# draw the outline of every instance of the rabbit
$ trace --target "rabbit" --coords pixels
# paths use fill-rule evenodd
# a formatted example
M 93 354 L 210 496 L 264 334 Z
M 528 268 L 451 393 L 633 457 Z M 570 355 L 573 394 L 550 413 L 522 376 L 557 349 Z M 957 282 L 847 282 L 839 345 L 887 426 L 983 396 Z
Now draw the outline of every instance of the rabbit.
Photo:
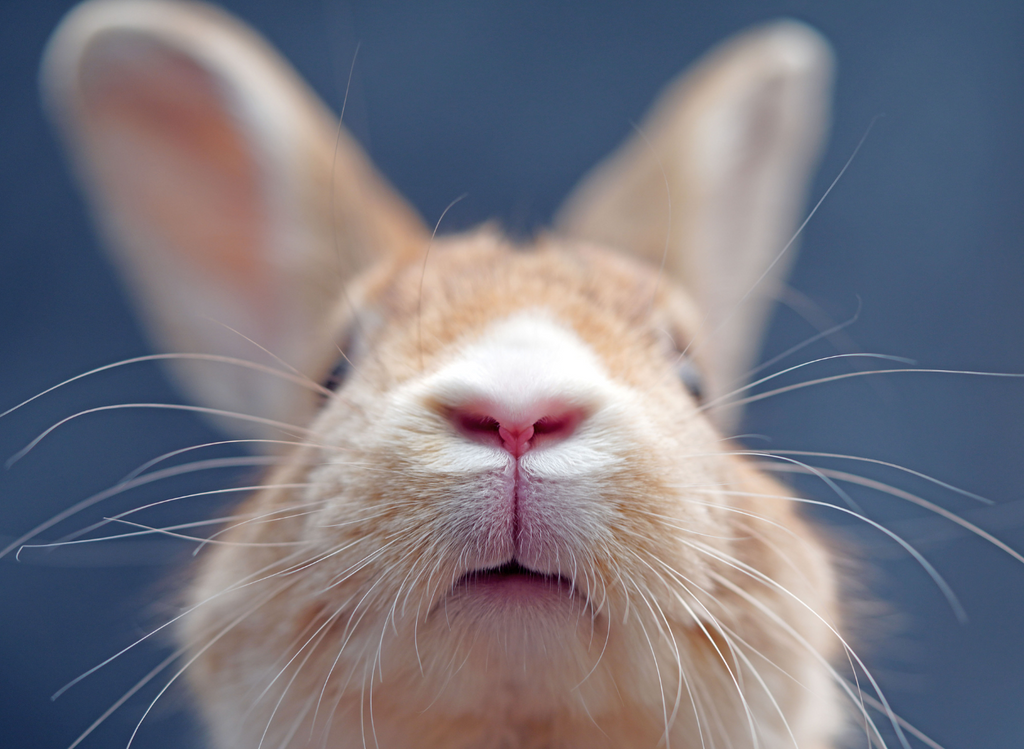
M 833 54 L 817 32 L 793 20 L 759 26 L 722 44 L 666 89 L 633 138 L 582 180 L 548 230 L 527 243 L 511 239 L 491 224 L 450 236 L 422 222 L 285 62 L 252 31 L 213 7 L 165 0 L 90 0 L 69 13 L 48 44 L 42 71 L 44 95 L 108 246 L 159 348 L 190 355 L 168 361 L 183 390 L 220 424 L 280 459 L 225 528 L 206 541 L 185 594 L 185 612 L 176 624 L 182 667 L 216 748 L 275 747 L 836 747 L 856 718 L 871 738 L 881 736 L 846 673 L 860 664 L 848 646 L 841 545 L 802 515 L 797 497 L 730 441 L 771 301 L 793 259 L 795 235 L 827 130 Z M 275 368 L 247 364 L 260 349 L 271 354 Z

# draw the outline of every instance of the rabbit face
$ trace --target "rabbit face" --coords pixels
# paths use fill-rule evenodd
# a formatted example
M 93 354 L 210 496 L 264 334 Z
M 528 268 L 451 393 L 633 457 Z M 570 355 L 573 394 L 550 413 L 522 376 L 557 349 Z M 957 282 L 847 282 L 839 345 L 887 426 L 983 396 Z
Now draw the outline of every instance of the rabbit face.
M 832 616 L 830 562 L 778 487 L 751 472 L 718 436 L 676 371 L 696 320 L 692 304 L 651 269 L 590 245 L 543 239 L 532 249 L 515 248 L 490 231 L 437 242 L 426 259 L 370 275 L 341 300 L 339 333 L 352 369 L 312 424 L 308 443 L 240 513 L 261 520 L 226 533 L 203 567 L 187 627 L 188 641 L 214 644 L 199 652 L 193 675 L 204 693 L 236 693 L 240 673 L 253 689 L 264 688 L 273 664 L 295 657 L 301 687 L 280 691 L 281 698 L 322 692 L 335 712 L 317 730 L 352 725 L 369 705 L 365 693 L 373 679 L 373 713 L 407 717 L 379 722 L 377 732 L 400 746 L 430 725 L 448 742 L 545 724 L 554 735 L 579 733 L 593 743 L 588 712 L 605 731 L 622 723 L 654 741 L 666 727 L 663 705 L 696 688 L 718 707 L 768 700 L 768 688 L 740 697 L 734 682 L 748 669 L 725 654 L 749 646 L 830 689 L 828 671 L 807 662 L 807 648 L 822 658 L 838 645 L 818 616 Z M 253 589 L 266 590 L 267 600 L 240 623 L 232 620 L 256 599 Z M 795 690 L 778 679 L 770 699 L 797 702 Z M 697 729 L 692 713 L 670 721 L 679 736 Z M 519 430 L 519 439 L 504 439 L 500 431 Z
M 406 564 L 389 551 L 366 575 L 399 568 L 417 591 L 415 610 L 430 611 L 453 596 L 469 607 L 475 588 L 518 576 L 534 581 L 540 594 L 556 590 L 584 603 L 606 599 L 618 576 L 642 574 L 633 560 L 615 562 L 624 543 L 651 556 L 661 545 L 674 558 L 688 555 L 662 519 L 693 524 L 718 534 L 724 530 L 708 517 L 715 487 L 723 485 L 719 441 L 673 368 L 681 355 L 668 331 L 683 330 L 682 303 L 666 305 L 653 272 L 591 247 L 567 252 L 554 241 L 534 250 L 516 251 L 491 234 L 440 243 L 431 252 L 425 277 L 417 264 L 398 271 L 349 325 L 365 316 L 370 322 L 353 335 L 374 344 L 355 344 L 354 372 L 313 426 L 324 465 L 311 473 L 310 501 L 324 501 L 323 517 L 312 515 L 310 531 L 330 545 L 359 538 L 364 546 L 385 544 L 401 527 L 419 529 L 400 545 Z M 388 524 L 350 524 L 340 540 L 330 529 L 359 514 L 373 515 L 376 507 L 387 508 Z M 696 505 L 687 509 L 678 499 L 684 486 L 700 487 Z M 519 575 L 488 574 L 509 564 L 523 567 Z M 422 277 L 425 294 L 417 300 L 416 287 Z M 411 582 L 427 575 L 426 586 Z M 378 466 L 370 475 L 359 467 Z
M 95 0 L 70 13 L 50 43 L 43 69 L 44 89 L 110 247 L 160 345 L 188 354 L 174 371 L 192 396 L 265 444 L 292 443 L 228 525 L 205 544 L 178 633 L 188 675 L 217 746 L 453 747 L 742 746 L 824 746 L 840 729 L 836 584 L 829 547 L 796 512 L 794 500 L 727 441 L 738 410 L 719 406 L 746 379 L 770 299 L 784 271 L 807 180 L 826 129 L 830 53 L 816 33 L 791 21 L 767 26 L 728 42 L 667 90 L 638 137 L 583 181 L 546 234 L 528 248 L 515 247 L 492 228 L 436 240 L 283 61 L 248 29 L 207 6 L 153 1 Z M 254 344 L 273 355 L 274 368 L 251 362 Z

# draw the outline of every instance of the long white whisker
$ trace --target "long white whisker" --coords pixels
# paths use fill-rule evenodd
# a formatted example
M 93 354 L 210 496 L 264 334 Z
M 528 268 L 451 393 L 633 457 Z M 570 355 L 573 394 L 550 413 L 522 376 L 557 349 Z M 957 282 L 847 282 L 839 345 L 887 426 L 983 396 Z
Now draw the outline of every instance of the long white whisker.
M 65 685 L 51 696 L 51 700 L 56 700 L 69 689 L 92 674 L 101 669 L 138 645 L 223 595 L 274 578 L 276 574 L 260 577 L 269 570 L 295 556 L 299 556 L 299 552 L 295 552 L 282 560 L 274 562 L 247 576 L 240 581 L 191 606 L 161 625 L 153 629 L 116 653 L 103 661 L 87 670 Z
M 120 698 L 87 728 L 67 749 L 74 749 L 132 696 L 136 693 L 185 652 L 185 648 L 180 648 L 149 672 Z M 141 724 L 159 698 L 196 658 L 229 630 L 225 629 L 182 668 L 175 675 L 160 691 L 138 723 L 125 749 L 130 749 L 131 744 Z M 251 613 L 264 604 L 269 597 L 260 600 L 258 604 L 250 610 L 246 611 L 232 626 L 240 622 Z
M 661 560 L 655 558 L 656 562 L 666 570 L 701 607 L 712 623 L 722 634 L 736 658 L 742 658 L 772 704 L 783 723 L 795 747 L 800 748 L 784 712 L 760 674 L 742 651 L 734 645 L 734 641 L 745 642 L 740 638 L 734 637 L 731 632 L 690 589 L 691 585 L 710 597 L 711 593 Z M 738 678 L 738 667 L 735 671 L 711 634 L 693 609 L 677 592 L 673 590 L 675 597 L 695 621 L 718 655 L 730 676 L 744 707 L 754 746 L 758 744 L 754 719 L 743 689 Z
M 267 685 L 263 691 L 253 702 L 250 711 L 254 708 L 259 701 L 263 698 L 299 655 L 306 651 L 303 659 L 282 691 L 268 719 L 259 743 L 256 749 L 261 749 L 274 718 L 285 698 L 291 686 L 320 643 L 326 635 L 328 629 L 344 609 L 339 608 L 317 629 L 284 665 Z M 316 640 L 315 644 L 307 650 L 307 647 Z
M 767 277 L 800 236 L 804 229 L 819 209 L 853 162 L 874 126 L 879 116 L 877 114 L 870 122 L 863 135 L 844 165 L 796 230 L 788 241 L 744 294 L 705 340 L 711 340 L 731 320 L 733 316 Z
M 703 412 L 715 408 L 724 402 L 727 406 L 734 405 L 728 401 L 738 394 L 751 390 L 762 384 L 796 371 L 824 362 L 849 359 L 876 359 L 912 365 L 913 361 L 904 357 L 883 354 L 860 352 L 834 354 L 803 362 L 773 373 L 739 387 L 716 398 L 701 403 L 697 412 Z M 747 399 L 742 399 L 739 404 L 751 402 Z M 877 370 L 880 371 L 899 371 L 895 370 Z
M 151 536 L 168 531 L 174 531 L 218 525 L 244 516 L 232 515 L 215 518 L 207 519 L 145 530 L 132 531 L 106 536 L 53 542 L 45 544 L 34 544 L 22 546 L 19 552 L 26 549 L 51 548 L 115 541 L 125 539 Z M 245 522 L 251 522 L 265 516 L 259 516 L 250 514 Z M 116 520 L 112 518 L 105 518 L 103 522 L 126 522 Z M 230 527 L 238 527 L 241 523 Z M 301 514 L 311 514 L 312 511 Z M 197 539 L 203 541 L 207 539 Z
M 270 488 L 305 488 L 313 485 L 308 483 L 295 483 L 291 484 L 278 484 L 231 487 L 181 495 L 135 507 L 113 516 L 106 518 L 90 527 L 86 532 L 102 527 L 110 523 L 121 521 L 128 516 L 155 507 L 182 500 L 221 495 L 239 492 L 248 492 Z M 78 534 L 72 534 L 71 538 L 52 544 L 45 544 L 25 545 L 20 548 L 34 548 L 68 544 L 77 539 Z M 205 539 L 194 539 L 202 542 Z
M 273 352 L 249 336 L 222 321 L 206 316 L 203 317 L 205 319 L 216 324 L 241 338 L 262 351 L 288 370 L 303 383 L 308 387 L 322 395 L 329 397 L 332 393 L 329 389 L 324 387 L 306 375 L 302 373 L 295 367 Z
M 241 439 L 221 440 L 192 445 L 167 452 L 147 461 L 128 474 L 117 483 L 122 484 L 130 482 L 160 463 L 186 453 L 211 447 L 241 444 L 270 444 L 297 447 L 312 444 L 304 441 L 264 439 L 251 438 L 249 439 Z M 315 446 L 325 449 L 322 445 Z
M 655 648 L 645 625 L 644 625 L 641 617 L 637 617 L 638 625 L 643 633 L 649 647 L 654 665 L 659 685 L 664 723 L 664 728 L 663 737 L 667 746 L 669 739 L 668 711 L 666 698 L 664 681 L 661 672 Z M 695 714 L 699 733 L 700 731 L 700 720 L 695 703 L 694 706 Z M 641 591 L 637 590 L 637 594 L 645 603 L 649 604 Z M 702 745 L 703 747 L 703 735 L 701 731 Z
M 944 749 L 943 747 L 920 730 L 899 715 L 895 715 L 894 717 L 901 727 L 923 743 L 932 749 Z M 861 693 L 862 700 L 874 709 L 886 714 L 886 705 L 869 694 Z
M 921 368 L 895 368 L 889 369 L 849 372 L 793 384 L 755 395 L 718 405 L 716 407 L 732 408 L 741 406 L 789 392 L 809 387 L 852 378 L 888 374 L 941 374 L 1015 379 L 1024 378 L 1024 373 L 989 372 L 968 370 L 956 370 Z M 853 356 L 851 355 L 836 355 L 840 356 Z
M 721 659 L 735 687 L 743 705 L 747 720 L 753 745 L 755 749 L 759 744 L 754 718 L 747 701 L 737 675 L 720 649 L 701 619 L 685 599 L 681 596 L 666 583 L 666 587 L 671 591 L 676 599 L 684 608 L 703 633 Z M 656 559 L 659 564 L 677 579 L 688 594 L 693 595 L 682 581 L 690 583 L 688 579 L 661 561 Z M 657 577 L 664 582 L 664 578 L 642 557 L 634 551 L 630 553 Z M 717 621 L 709 609 L 694 597 L 694 600 L 698 602 L 714 623 Z
M 837 480 L 843 481 L 860 485 L 903 499 L 928 510 L 971 532 L 1012 557 L 1017 561 L 1024 563 L 1024 556 L 1005 543 L 983 529 L 950 511 L 909 492 L 901 490 L 883 483 L 845 472 L 828 469 L 816 469 L 822 473 Z
M 830 337 L 855 323 L 859 318 L 862 305 L 858 297 L 858 306 L 854 314 L 847 320 L 820 331 L 816 334 L 793 346 L 750 370 L 742 379 L 744 380 L 770 367 L 820 340 Z
M 158 701 L 186 670 L 210 648 L 235 627 L 270 600 L 274 596 L 265 596 L 255 606 L 251 607 L 225 627 L 206 644 L 195 653 L 171 678 L 161 689 L 150 703 L 137 723 L 124 749 L 130 749 L 141 726 Z M 73 745 L 68 749 L 74 749 Z M 273 593 L 276 595 L 278 591 Z
M 784 594 L 810 613 L 830 630 L 862 670 L 885 706 L 885 713 L 893 726 L 904 749 L 911 749 L 896 719 L 895 713 L 889 705 L 879 685 L 864 663 L 835 627 L 811 606 L 773 579 L 756 568 L 714 549 L 683 540 L 682 542 L 694 549 L 702 552 Z M 750 603 L 807 649 L 807 651 L 831 672 L 835 670 L 797 631 L 776 612 L 750 593 L 724 576 L 715 574 L 717 581 Z M 852 690 L 844 680 L 837 678 L 836 682 L 855 703 L 859 703 L 858 697 L 852 694 Z M 877 738 L 885 745 L 880 733 L 871 721 Z M 844 508 L 828 505 L 840 510 Z
M 419 355 L 420 372 L 424 370 L 422 328 L 422 314 L 423 286 L 426 273 L 427 261 L 441 223 L 448 212 L 458 203 L 467 197 L 469 193 L 463 193 L 448 204 L 439 216 L 425 249 L 417 298 L 417 336 Z
M 770 455 L 794 455 L 804 457 L 819 457 L 839 459 L 880 465 L 898 470 L 907 473 L 965 497 L 976 500 L 988 505 L 995 505 L 993 501 L 985 497 L 953 485 L 921 472 L 891 462 L 859 456 L 830 453 L 792 450 L 764 450 L 760 452 Z
M 324 391 L 324 388 L 305 377 L 299 376 L 265 365 L 234 357 L 209 354 L 187 353 L 161 353 L 130 358 L 95 368 L 65 380 L 48 388 L 0 413 L 0 419 L 16 411 L 39 398 L 74 382 L 96 374 L 137 363 L 166 360 L 186 360 L 219 362 L 247 368 L 273 375 L 317 391 Z
M 177 650 L 162 661 L 127 691 L 95 720 L 83 733 L 79 735 L 73 743 L 69 745 L 67 749 L 74 749 L 91 734 L 111 715 L 154 678 L 182 655 L 183 650 Z
M 142 529 L 149 533 L 158 534 L 182 540 L 222 546 L 246 548 L 251 547 L 261 548 L 278 547 L 308 547 L 311 543 L 307 541 L 277 542 L 239 542 L 215 540 L 178 533 L 170 529 L 149 526 L 144 524 L 115 517 L 108 520 L 115 522 Z
M 62 419 L 45 430 L 5 462 L 8 469 L 20 460 L 50 434 L 68 422 L 90 414 L 128 409 L 149 409 L 179 411 L 198 413 L 235 419 L 277 428 L 286 432 L 297 432 L 305 434 L 312 434 L 309 429 L 296 425 L 243 413 L 220 409 L 183 404 L 155 403 L 126 403 L 101 406 L 83 410 Z
M 80 512 L 102 501 L 140 486 L 164 479 L 211 468 L 235 467 L 240 466 L 261 465 L 263 460 L 274 461 L 268 457 L 256 458 L 256 463 L 251 462 L 255 459 L 251 456 L 246 458 L 231 458 L 197 462 L 183 466 L 176 466 L 139 477 L 128 482 L 116 485 L 89 497 L 56 514 L 16 539 L 0 550 L 0 559 L 39 534 Z M 71 535 L 62 540 L 71 540 L 100 526 L 95 525 Z
M 928 560 L 912 545 L 900 536 L 883 525 L 869 518 L 850 509 L 827 502 L 789 495 L 773 495 L 761 493 L 732 490 L 722 490 L 721 493 L 733 496 L 744 496 L 780 499 L 813 506 L 820 506 L 852 516 L 878 530 L 895 541 L 909 553 L 932 579 L 943 594 L 957 619 L 962 624 L 968 622 L 967 614 L 959 600 L 947 582 Z

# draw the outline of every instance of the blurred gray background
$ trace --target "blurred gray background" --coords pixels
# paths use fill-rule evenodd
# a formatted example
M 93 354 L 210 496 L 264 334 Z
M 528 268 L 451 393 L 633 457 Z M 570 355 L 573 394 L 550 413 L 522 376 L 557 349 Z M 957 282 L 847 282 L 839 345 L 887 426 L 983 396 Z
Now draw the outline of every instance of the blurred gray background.
M 357 42 L 361 45 L 345 121 L 383 171 L 432 224 L 452 198 L 469 193 L 445 220 L 452 230 L 495 216 L 519 235 L 544 224 L 579 176 L 628 134 L 662 85 L 714 42 L 750 24 L 783 15 L 806 20 L 832 40 L 839 62 L 834 129 L 813 196 L 821 196 L 876 115 L 882 114 L 854 163 L 807 227 L 791 285 L 818 319 L 847 320 L 861 309 L 843 341 L 814 345 L 778 366 L 850 349 L 906 356 L 924 367 L 1024 373 L 1024 4 L 1013 0 L 932 3 L 759 1 L 626 3 L 255 1 L 224 4 L 271 39 L 337 112 Z M 857 639 L 896 710 L 947 749 L 1000 749 L 1024 745 L 1024 567 L 988 544 L 891 498 L 855 491 L 863 509 L 914 543 L 948 580 L 970 617 L 960 625 L 934 583 L 896 545 L 834 513 L 816 513 L 855 541 L 873 601 Z M 0 410 L 89 368 L 149 351 L 91 228 L 36 101 L 36 70 L 43 43 L 71 2 L 7 0 L 0 13 Z M 49 694 L 135 639 L 173 611 L 171 591 L 190 550 L 185 545 L 116 543 L 0 561 L 0 746 L 63 749 L 167 653 L 165 642 L 147 643 L 51 703 Z M 744 428 L 751 446 L 843 453 L 891 461 L 994 499 L 990 508 L 891 470 L 820 461 L 893 483 L 960 513 L 1024 551 L 1024 381 L 953 375 L 889 375 L 808 389 L 765 400 L 749 410 Z M 217 436 L 207 426 L 187 416 L 133 412 L 86 417 L 62 429 L 10 470 L 0 470 L 0 539 L 9 540 L 165 451 Z M 79 383 L 0 420 L 0 457 L 7 458 L 48 425 L 76 410 L 113 402 L 179 400 L 155 367 L 146 365 Z M 183 695 L 172 688 L 147 720 L 132 746 L 142 749 L 202 746 Z M 133 504 L 243 479 L 247 474 L 223 472 L 130 496 L 48 533 L 51 539 Z M 157 687 L 150 684 L 83 744 L 87 747 L 123 747 Z M 791 309 L 779 308 L 766 345 L 767 358 L 813 335 L 816 329 Z M 195 504 L 164 520 L 214 513 L 214 506 Z M 832 500 L 821 482 L 800 482 L 812 496 Z

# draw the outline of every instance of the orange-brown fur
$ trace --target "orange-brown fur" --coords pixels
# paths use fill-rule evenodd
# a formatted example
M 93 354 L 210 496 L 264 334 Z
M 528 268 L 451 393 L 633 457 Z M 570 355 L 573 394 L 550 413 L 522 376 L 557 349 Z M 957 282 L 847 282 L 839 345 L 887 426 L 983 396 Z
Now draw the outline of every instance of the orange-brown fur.
M 788 493 L 724 438 L 736 409 L 714 408 L 746 378 L 767 303 L 747 299 L 777 282 L 778 253 L 790 237 L 823 128 L 830 54 L 813 31 L 785 23 L 752 32 L 721 48 L 670 93 L 651 127 L 653 142 L 633 145 L 583 186 L 554 231 L 516 247 L 492 227 L 435 240 L 291 72 L 253 33 L 204 5 L 95 0 L 73 14 L 52 41 L 44 72 L 50 106 L 64 132 L 103 229 L 161 343 L 173 348 L 245 358 L 255 343 L 303 374 L 324 377 L 340 357 L 351 358 L 351 371 L 334 393 L 310 380 L 307 395 L 295 396 L 294 379 L 178 368 L 193 395 L 281 446 L 281 463 L 204 549 L 179 631 L 185 670 L 218 749 L 262 746 L 508 748 L 830 746 L 844 728 L 841 630 L 833 556 Z M 547 447 L 511 456 L 460 431 L 454 414 L 521 396 L 532 406 L 553 401 L 580 420 Z M 540 579 L 527 597 L 489 598 L 472 576 L 514 563 Z M 711 400 L 703 406 L 676 369 L 691 361 L 707 378 Z M 227 186 L 214 201 L 194 201 L 182 183 Z M 170 132 L 153 112 L 186 112 L 187 129 Z M 664 189 L 684 204 L 663 217 L 652 198 Z M 519 502 L 518 536 L 494 519 Z M 138 147 L 125 159 L 118 135 L 129 131 Z M 664 268 L 658 268 L 654 239 L 665 234 Z M 184 165 L 167 191 L 167 164 Z M 159 85 L 198 76 L 197 86 Z
M 309 695 L 322 690 L 339 642 L 355 628 L 385 638 L 384 679 L 373 688 L 373 713 L 382 747 L 422 738 L 421 746 L 499 746 L 503 730 L 524 737 L 518 746 L 655 746 L 664 728 L 659 696 L 649 690 L 658 680 L 648 651 L 636 623 L 622 624 L 629 592 L 617 589 L 608 559 L 595 558 L 593 575 L 609 584 L 609 600 L 599 611 L 584 610 L 577 634 L 592 639 L 594 657 L 609 640 L 591 680 L 609 705 L 590 715 L 576 698 L 544 684 L 551 662 L 528 664 L 529 688 L 559 707 L 549 712 L 488 716 L 486 703 L 465 712 L 431 708 L 440 689 L 458 689 L 463 672 L 474 669 L 446 658 L 470 657 L 470 651 L 448 651 L 449 644 L 423 640 L 420 647 L 440 649 L 442 666 L 420 675 L 409 644 L 410 615 L 400 620 L 394 642 L 387 621 L 389 598 L 369 605 L 363 622 L 354 625 L 349 612 L 330 614 L 383 576 L 399 582 L 407 568 L 396 551 L 382 557 L 344 587 L 326 596 L 315 591 L 328 586 L 339 565 L 308 569 L 273 600 L 233 629 L 195 664 L 192 677 L 204 694 L 227 690 L 245 667 L 275 671 L 268 662 L 255 667 L 256 651 L 277 659 L 313 637 L 311 662 L 302 668 L 289 713 L 297 717 Z M 437 243 L 427 258 L 425 276 L 419 258 L 394 269 L 359 304 L 380 327 L 363 332 L 377 341 L 359 371 L 363 392 L 320 420 L 352 418 L 388 390 L 433 369 L 448 350 L 478 335 L 488 322 L 521 308 L 542 305 L 564 319 L 598 352 L 614 376 L 661 404 L 681 400 L 658 329 L 660 325 L 688 334 L 687 304 L 649 269 L 593 247 L 560 247 L 549 237 L 536 249 L 516 249 L 487 232 Z M 652 558 L 669 558 L 699 591 L 694 608 L 708 607 L 701 625 L 673 602 L 665 581 L 640 565 L 629 572 L 641 578 L 672 624 L 671 639 L 684 650 L 695 680 L 718 708 L 737 701 L 729 670 L 736 667 L 718 627 L 724 626 L 771 660 L 772 697 L 788 713 L 806 697 L 795 673 L 807 668 L 804 647 L 778 631 L 780 627 L 735 593 L 742 588 L 796 628 L 822 658 L 833 659 L 839 653 L 832 573 L 826 553 L 781 487 L 752 469 L 701 428 L 690 442 L 708 454 L 698 457 L 729 491 L 781 497 L 726 496 L 718 499 L 730 508 L 697 518 L 692 527 L 722 539 L 708 542 L 781 585 L 785 594 L 730 566 L 714 564 L 674 545 L 674 535 L 664 522 L 634 511 L 634 504 L 686 522 L 685 500 L 658 481 L 669 455 L 632 454 L 630 470 L 617 478 L 629 489 L 618 506 L 617 532 Z M 194 597 L 197 602 L 260 570 L 288 570 L 290 549 L 230 546 L 310 537 L 306 520 L 241 526 L 220 539 L 227 544 L 208 551 Z M 384 545 L 395 531 L 437 523 L 426 496 L 379 513 L 310 546 L 311 558 L 339 543 L 358 542 L 339 567 Z M 306 460 L 317 461 L 337 449 L 358 465 L 373 465 L 373 476 L 402 477 L 408 470 L 408 456 L 360 450 L 365 423 L 342 430 L 355 436 L 349 445 L 326 437 L 330 426 L 315 427 L 314 444 L 330 443 L 330 450 L 302 449 L 299 462 L 270 477 L 267 484 L 290 483 L 304 475 Z M 350 728 L 361 708 L 368 713 L 366 662 L 337 669 L 333 681 L 352 681 L 348 689 L 329 682 L 324 709 Z M 235 617 L 242 606 L 282 581 L 274 579 L 226 598 L 189 620 L 186 642 L 204 643 Z M 242 516 L 284 512 L 299 501 L 294 492 L 264 490 L 240 508 Z M 374 495 L 366 485 L 357 502 L 330 508 L 323 526 L 359 516 L 391 497 L 385 489 Z M 420 615 L 436 606 L 445 585 L 414 592 L 406 610 Z M 697 731 L 689 708 L 675 718 L 673 745 L 691 746 Z M 659 647 L 661 678 L 670 694 L 678 686 L 671 655 Z M 502 679 L 501 654 L 486 647 L 478 668 Z M 654 632 L 661 624 L 634 599 L 632 612 Z M 583 679 L 599 659 L 576 664 L 570 681 Z M 712 724 L 703 729 L 722 738 L 744 734 L 745 726 L 732 726 L 718 734 Z M 404 739 L 385 738 L 396 724 L 408 727 Z M 320 638 L 313 635 L 327 616 L 333 622 Z M 278 725 L 290 729 L 292 720 L 284 716 Z M 320 735 L 324 725 L 302 729 Z M 656 292 L 655 313 L 646 314 Z M 466 678 L 475 687 L 481 673 Z M 425 294 L 417 300 L 421 275 Z M 619 282 L 608 284 L 611 268 Z M 747 699 L 762 701 L 754 689 Z M 697 420 L 692 411 L 679 420 Z

